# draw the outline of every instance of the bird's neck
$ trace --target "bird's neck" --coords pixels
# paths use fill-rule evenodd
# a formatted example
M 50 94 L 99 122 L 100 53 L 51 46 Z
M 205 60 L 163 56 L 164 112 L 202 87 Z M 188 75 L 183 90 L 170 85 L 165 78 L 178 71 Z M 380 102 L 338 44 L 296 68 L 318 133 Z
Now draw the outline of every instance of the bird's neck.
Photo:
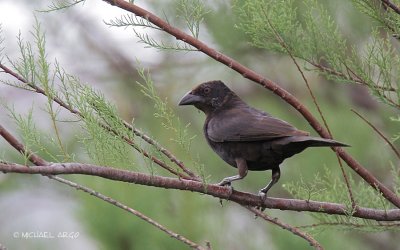
M 225 109 L 235 108 L 242 107 L 248 107 L 248 105 L 238 96 L 234 93 L 233 92 L 231 93 L 225 97 L 222 103 L 221 107 L 222 107 Z
M 248 106 L 245 102 L 240 99 L 234 92 L 227 94 L 221 101 L 215 104 L 216 105 L 209 106 L 202 110 L 206 115 L 207 116 L 212 116 L 217 114 L 221 112 L 227 111 L 233 108 L 239 108 L 237 107 L 247 108 Z

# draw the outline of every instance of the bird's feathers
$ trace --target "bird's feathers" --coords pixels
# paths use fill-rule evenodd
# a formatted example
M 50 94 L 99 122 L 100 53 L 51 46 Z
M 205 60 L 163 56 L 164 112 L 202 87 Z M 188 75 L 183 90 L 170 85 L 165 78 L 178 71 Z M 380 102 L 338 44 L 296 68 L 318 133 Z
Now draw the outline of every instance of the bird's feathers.
M 215 142 L 236 141 L 264 141 L 291 136 L 306 136 L 308 133 L 297 129 L 288 123 L 279 119 L 273 117 L 266 113 L 248 106 L 240 109 L 232 109 L 224 110 L 211 117 L 207 125 L 207 134 L 211 140 Z

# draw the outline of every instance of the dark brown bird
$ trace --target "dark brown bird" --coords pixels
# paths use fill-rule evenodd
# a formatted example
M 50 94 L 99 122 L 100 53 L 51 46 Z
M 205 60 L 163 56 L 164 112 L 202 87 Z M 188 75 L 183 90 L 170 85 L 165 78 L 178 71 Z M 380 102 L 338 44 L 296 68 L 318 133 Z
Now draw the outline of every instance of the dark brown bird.
M 203 132 L 208 143 L 215 152 L 226 162 L 230 165 L 238 169 L 238 175 L 224 178 L 218 185 L 229 185 L 234 181 L 242 179 L 247 175 L 248 170 L 257 171 L 272 170 L 272 179 L 267 186 L 260 190 L 259 195 L 265 195 L 272 186 L 277 183 L 280 177 L 280 170 L 279 165 L 287 158 L 301 152 L 308 147 L 335 146 L 347 146 L 347 145 L 333 140 L 314 137 L 310 137 L 308 133 L 297 129 L 288 123 L 279 119 L 273 117 L 269 114 L 251 107 L 242 100 L 221 81 L 209 81 L 201 84 L 185 95 L 178 104 L 181 105 L 193 105 L 198 109 L 204 112 L 206 116 Z

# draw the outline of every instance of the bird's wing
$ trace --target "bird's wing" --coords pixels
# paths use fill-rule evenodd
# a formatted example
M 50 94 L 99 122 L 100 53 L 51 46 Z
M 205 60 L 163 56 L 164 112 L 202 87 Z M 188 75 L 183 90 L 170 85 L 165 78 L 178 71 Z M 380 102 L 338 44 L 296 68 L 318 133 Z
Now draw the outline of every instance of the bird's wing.
M 217 142 L 232 141 L 252 141 L 269 140 L 288 136 L 301 135 L 308 135 L 308 133 L 297 129 L 288 123 L 279 119 L 273 117 L 268 114 L 249 107 L 245 109 L 233 109 L 222 112 L 212 117 L 209 121 L 206 129 L 208 137 L 213 141 Z

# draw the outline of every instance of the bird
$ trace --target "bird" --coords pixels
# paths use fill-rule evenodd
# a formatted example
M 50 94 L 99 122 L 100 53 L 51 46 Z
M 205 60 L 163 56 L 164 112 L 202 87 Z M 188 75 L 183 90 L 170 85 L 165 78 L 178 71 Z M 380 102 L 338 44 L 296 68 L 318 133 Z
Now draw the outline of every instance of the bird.
M 232 182 L 245 178 L 249 170 L 252 171 L 259 171 L 272 170 L 271 179 L 269 183 L 257 193 L 261 196 L 266 197 L 267 193 L 273 185 L 277 183 L 281 176 L 280 165 L 284 160 L 292 156 L 301 152 L 309 147 L 345 147 L 349 145 L 334 140 L 317 137 L 313 137 L 307 132 L 299 130 L 287 122 L 274 117 L 268 113 L 254 108 L 250 106 L 220 80 L 215 80 L 202 83 L 184 95 L 178 105 L 192 105 L 205 114 L 206 118 L 203 128 L 203 132 L 207 142 L 214 152 L 228 164 L 238 169 L 238 174 L 224 178 L 217 184 L 223 186 L 231 186 Z

